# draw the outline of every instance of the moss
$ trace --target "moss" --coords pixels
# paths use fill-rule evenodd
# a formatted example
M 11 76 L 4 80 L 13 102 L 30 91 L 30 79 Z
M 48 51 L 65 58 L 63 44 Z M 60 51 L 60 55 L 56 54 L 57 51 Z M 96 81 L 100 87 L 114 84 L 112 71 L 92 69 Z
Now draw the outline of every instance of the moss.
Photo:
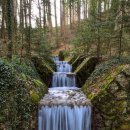
M 21 76 L 23 80 L 27 80 L 27 75 L 26 75 L 23 73 L 21 73 Z
M 113 70 L 111 70 L 109 74 L 107 74 L 102 77 L 100 77 L 100 79 L 98 81 L 93 84 L 92 85 L 90 81 L 90 83 L 86 83 L 83 87 L 84 94 L 85 92 L 91 100 L 95 100 L 93 99 L 99 96 L 98 95 L 105 93 L 105 92 L 109 87 L 110 85 L 114 80 L 118 74 L 122 71 L 125 66 L 124 65 L 120 65 L 120 66 L 116 68 Z M 91 90 L 93 91 L 88 91 L 90 90 L 89 88 L 93 89 Z
M 69 57 L 71 58 L 67 61 L 71 64 L 73 64 L 73 63 L 77 57 L 80 57 L 78 56 L 74 55 Z
M 47 87 L 40 79 L 34 67 L 31 66 L 32 62 L 31 64 L 22 64 L 21 63 L 20 68 L 18 63 L 6 62 L 8 61 L 4 62 L 3 60 L 0 60 L 0 73 L 1 71 L 0 78 L 0 85 L 1 83 L 0 87 L 0 122 L 4 123 L 2 125 L 6 127 L 8 128 L 6 129 L 15 129 L 17 126 L 17 129 L 25 129 L 27 130 L 31 128 L 30 123 L 33 119 L 32 118 L 35 112 L 36 113 L 37 112 L 38 104 L 39 101 L 45 93 L 47 93 L 48 88 Z
M 42 65 L 46 67 L 47 69 L 53 73 L 55 71 L 43 60 L 42 62 L 44 63 Z
M 91 74 L 95 68 L 96 64 L 98 63 L 98 59 L 94 57 L 92 57 L 84 59 L 80 65 L 78 66 L 74 72 L 74 74 L 75 72 L 77 76 L 77 80 L 78 86 L 83 86 L 83 85 L 88 78 Z
M 102 122 L 100 122 L 101 128 L 113 129 L 118 130 L 124 130 L 119 126 L 122 126 L 126 121 L 127 117 L 124 115 L 129 115 L 127 112 L 128 102 L 126 90 L 127 90 L 128 84 L 126 83 L 123 84 L 123 82 L 128 82 L 129 79 L 128 79 L 126 75 L 125 80 L 123 80 L 116 77 L 120 77 L 118 76 L 125 73 L 123 73 L 127 65 L 116 65 L 111 68 L 110 67 L 107 71 L 103 71 L 105 72 L 101 74 L 103 75 L 98 75 L 94 72 L 96 76 L 96 78 L 92 73 L 91 77 L 87 80 L 82 89 L 83 89 L 84 92 L 88 97 L 91 101 L 94 107 L 96 107 L 98 110 L 98 115 L 96 112 L 94 115 L 94 121 L 97 115 L 99 117 L 102 119 Z M 117 83 L 117 78 L 118 80 L 119 83 L 120 81 L 123 85 L 123 87 L 119 86 L 121 84 Z M 95 127 L 96 127 L 95 123 L 94 126 Z M 115 89 L 115 90 L 112 89 L 116 88 Z M 114 85 L 115 87 L 112 86 Z M 98 69 L 97 67 L 96 69 Z M 92 77 L 93 75 L 94 77 Z M 127 126 L 127 123 L 126 124 Z
M 35 84 L 39 87 L 41 86 L 45 86 L 45 84 L 39 80 L 35 79 L 33 80 Z
M 74 65 L 78 60 L 80 57 L 81 56 L 76 56 L 78 57 L 73 57 L 73 59 L 69 62 L 73 65 L 74 67 Z
M 46 85 L 47 86 L 51 86 L 52 74 L 53 76 L 54 69 L 46 62 L 41 58 L 36 57 L 32 57 L 32 60 L 40 77 Z
M 34 92 L 35 91 L 30 91 L 30 94 L 32 102 L 37 103 L 40 101 L 40 97 L 39 97 L 38 93 Z
M 74 57 L 71 64 L 72 64 L 73 68 L 73 73 L 75 71 L 78 66 L 82 63 L 85 58 L 86 60 L 86 56 L 80 56 L 82 55 Z
M 90 58 L 86 58 L 76 69 L 74 72 L 74 73 L 78 73 L 84 66 L 86 63 L 87 65 L 87 63 Z
M 44 95 L 45 94 L 48 92 L 48 88 L 45 84 L 45 83 L 37 79 L 33 79 L 33 81 L 36 87 L 39 88 L 39 96 L 41 99 Z

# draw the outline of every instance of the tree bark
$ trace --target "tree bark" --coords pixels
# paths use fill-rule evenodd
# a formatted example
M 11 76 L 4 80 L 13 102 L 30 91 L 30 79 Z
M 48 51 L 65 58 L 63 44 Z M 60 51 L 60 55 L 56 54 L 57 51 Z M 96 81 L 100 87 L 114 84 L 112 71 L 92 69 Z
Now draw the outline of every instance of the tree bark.
M 58 30 L 57 17 L 57 13 L 56 8 L 57 10 L 56 0 L 54 0 L 54 5 L 55 17 L 55 23 L 56 35 L 56 44 L 58 48 Z
M 6 1 L 7 9 L 7 25 L 8 39 L 8 44 L 7 49 L 8 49 L 7 53 L 7 57 L 10 61 L 12 59 L 13 49 L 13 20 L 14 16 L 12 15 L 14 15 L 14 11 L 13 0 L 8 0 Z

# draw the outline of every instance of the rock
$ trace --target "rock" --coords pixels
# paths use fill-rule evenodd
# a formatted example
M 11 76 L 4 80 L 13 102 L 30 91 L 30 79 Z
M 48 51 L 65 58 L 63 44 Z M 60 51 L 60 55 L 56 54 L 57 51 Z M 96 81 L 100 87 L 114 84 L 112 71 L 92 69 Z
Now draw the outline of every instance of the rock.
M 91 104 L 90 100 L 88 100 L 81 90 L 67 90 L 49 89 L 49 93 L 45 95 L 43 99 L 40 102 L 40 106 L 53 106 L 64 105 L 62 106 L 68 105 L 66 106 L 71 106 L 71 107 L 76 105 L 81 106 L 86 106 L 91 105 Z
M 94 77 L 90 77 L 88 81 L 86 81 L 86 82 L 82 89 L 86 95 L 90 98 L 92 103 L 94 107 L 92 108 L 96 109 L 96 113 L 94 109 L 93 112 L 93 118 L 94 122 L 93 124 L 94 130 L 102 130 L 106 129 L 119 130 L 124 130 L 121 128 L 125 128 L 124 123 L 125 121 L 127 128 L 126 130 L 129 130 L 130 128 L 127 122 L 127 121 L 130 122 L 130 119 L 127 117 L 130 117 L 130 112 L 129 107 L 130 109 L 130 98 L 129 94 L 130 92 L 130 79 L 129 75 L 130 73 L 130 65 L 116 65 L 106 70 L 99 76 L 98 73 L 96 77 L 96 74 L 97 73 L 90 75 Z M 96 69 L 98 70 L 99 68 L 97 67 Z
M 121 74 L 120 74 L 116 77 L 115 81 L 116 80 L 123 89 L 126 89 L 126 86 L 130 85 L 129 84 L 128 80 L 126 79 L 125 75 Z
M 37 57 L 33 57 L 31 58 L 33 63 L 34 63 L 36 69 L 40 77 L 44 82 L 46 85 L 47 86 L 51 86 L 51 84 L 52 76 L 56 66 L 55 67 L 55 63 L 52 61 L 49 65 L 49 63 L 44 61 L 42 58 Z M 52 65 L 54 67 L 51 67 Z M 51 63 L 51 66 L 50 65 Z
M 80 63 L 76 69 L 75 68 L 74 74 L 75 72 L 77 76 L 77 80 L 78 86 L 83 86 L 83 85 L 88 78 L 91 74 L 95 68 L 98 63 L 98 58 L 94 57 L 90 57 L 85 59 L 81 62 Z
M 117 90 L 118 92 L 119 87 L 115 82 L 109 85 L 111 86 L 108 88 L 108 91 L 114 94 Z
M 123 72 L 128 76 L 130 76 L 130 68 L 128 64 L 124 69 Z
M 122 90 L 123 91 L 119 91 L 115 93 L 115 96 L 118 98 L 116 99 L 122 100 L 120 99 L 125 99 L 123 100 L 127 99 L 127 92 Z

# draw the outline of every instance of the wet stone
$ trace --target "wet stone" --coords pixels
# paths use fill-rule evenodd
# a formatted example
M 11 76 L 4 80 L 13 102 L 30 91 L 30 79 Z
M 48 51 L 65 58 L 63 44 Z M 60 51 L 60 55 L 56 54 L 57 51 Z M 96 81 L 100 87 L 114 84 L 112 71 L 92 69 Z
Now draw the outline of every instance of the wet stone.
M 69 90 L 71 89 L 66 90 L 62 89 L 64 90 L 60 89 L 61 90 L 55 89 L 57 90 L 53 89 L 49 89 L 49 93 L 45 95 L 41 101 L 40 102 L 40 106 L 55 106 L 59 105 L 66 106 L 76 106 L 74 105 L 81 106 L 86 106 L 91 105 L 91 104 L 90 100 L 86 98 L 86 97 L 82 91 L 81 89 L 76 90 L 78 89 Z

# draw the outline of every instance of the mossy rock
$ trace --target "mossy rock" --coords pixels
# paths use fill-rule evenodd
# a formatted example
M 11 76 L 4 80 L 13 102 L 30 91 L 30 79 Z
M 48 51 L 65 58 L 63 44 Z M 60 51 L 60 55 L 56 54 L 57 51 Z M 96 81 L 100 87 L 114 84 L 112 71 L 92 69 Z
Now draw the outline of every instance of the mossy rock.
M 14 62 L 10 62 L 6 60 L 2 60 L 1 58 L 0 63 L 0 127 L 3 128 L 3 129 L 7 128 L 12 130 L 16 128 L 19 130 L 28 129 L 26 128 L 32 129 L 30 126 L 30 122 L 32 122 L 34 118 L 34 113 L 37 113 L 38 103 L 40 100 L 44 95 L 44 94 L 48 92 L 48 87 L 42 82 L 37 73 L 35 67 L 31 64 L 33 63 L 27 64 L 22 63 L 25 61 L 23 61 L 20 65 L 20 67 L 18 66 L 19 64 Z M 3 126 L 6 127 L 4 128 L 3 127 Z M 28 72 L 25 71 L 27 70 Z M 10 124 L 12 125 L 7 125 Z M 29 68 L 29 72 L 28 70 Z
M 123 66 L 119 66 L 113 70 L 112 70 L 107 74 L 103 75 L 103 77 L 99 77 L 97 81 L 95 82 L 96 81 L 91 82 L 90 80 L 90 82 L 88 81 L 84 84 L 82 90 L 83 88 L 83 90 L 88 96 L 92 101 L 95 97 L 97 97 L 100 93 L 104 93 L 107 89 L 109 89 L 110 84 L 114 81 L 115 78 L 116 80 L 117 75 L 122 71 L 124 66 L 122 65 Z
M 80 65 L 78 66 L 74 72 L 74 74 L 75 72 L 77 76 L 77 80 L 78 86 L 82 86 L 81 87 L 83 86 L 85 82 L 91 74 L 95 68 L 95 67 L 98 63 L 98 58 L 94 57 L 92 57 L 84 59 Z
M 31 100 L 35 103 L 38 103 L 40 100 L 40 96 L 38 95 L 39 94 L 33 91 L 30 91 Z
M 55 70 L 51 68 L 49 64 L 45 62 L 42 58 L 34 57 L 32 57 L 32 60 L 35 66 L 37 71 L 41 78 L 44 82 L 46 85 L 47 86 L 51 86 L 52 76 L 54 71 Z M 55 67 L 55 64 L 54 65 Z
M 72 64 L 71 62 L 73 69 L 74 72 L 80 64 L 87 58 L 85 55 L 81 55 L 74 57 L 72 61 L 71 60 Z
M 120 127 L 123 125 L 123 121 L 127 119 L 126 117 L 129 116 L 127 108 L 129 108 L 129 101 L 128 96 L 130 92 L 130 90 L 128 90 L 129 83 L 125 83 L 127 82 L 130 82 L 130 79 L 125 75 L 126 69 L 128 69 L 128 67 L 130 71 L 130 66 L 128 65 L 118 65 L 120 64 L 116 65 L 106 71 L 104 71 L 104 75 L 102 72 L 102 75 L 96 77 L 92 77 L 88 79 L 88 80 L 84 85 L 82 89 L 83 89 L 84 93 L 88 96 L 92 103 L 94 107 L 98 109 L 98 112 L 94 114 L 94 120 L 98 120 L 97 116 L 98 117 L 102 118 L 102 122 L 100 122 L 100 128 L 98 128 L 98 125 L 93 124 L 95 129 L 98 130 L 102 129 L 103 128 L 119 130 L 124 130 Z M 119 77 L 123 77 L 123 79 L 121 78 Z M 121 75 L 123 75 L 124 73 L 124 76 Z
M 44 95 L 45 94 L 48 92 L 48 88 L 45 83 L 37 79 L 33 79 L 33 81 L 37 88 L 39 88 L 39 95 L 41 99 Z
M 39 98 L 42 98 L 44 95 L 45 94 L 48 92 L 48 88 L 44 82 L 37 78 L 38 79 L 34 79 L 31 77 L 22 73 L 18 75 L 23 79 L 21 80 L 25 81 L 26 85 L 28 89 L 28 90 L 32 92 L 33 90 L 33 92 L 37 92 L 39 96 Z
M 75 55 L 71 57 L 69 61 L 70 65 L 71 64 L 75 63 L 73 62 L 76 61 L 76 58 L 77 60 L 80 56 Z

